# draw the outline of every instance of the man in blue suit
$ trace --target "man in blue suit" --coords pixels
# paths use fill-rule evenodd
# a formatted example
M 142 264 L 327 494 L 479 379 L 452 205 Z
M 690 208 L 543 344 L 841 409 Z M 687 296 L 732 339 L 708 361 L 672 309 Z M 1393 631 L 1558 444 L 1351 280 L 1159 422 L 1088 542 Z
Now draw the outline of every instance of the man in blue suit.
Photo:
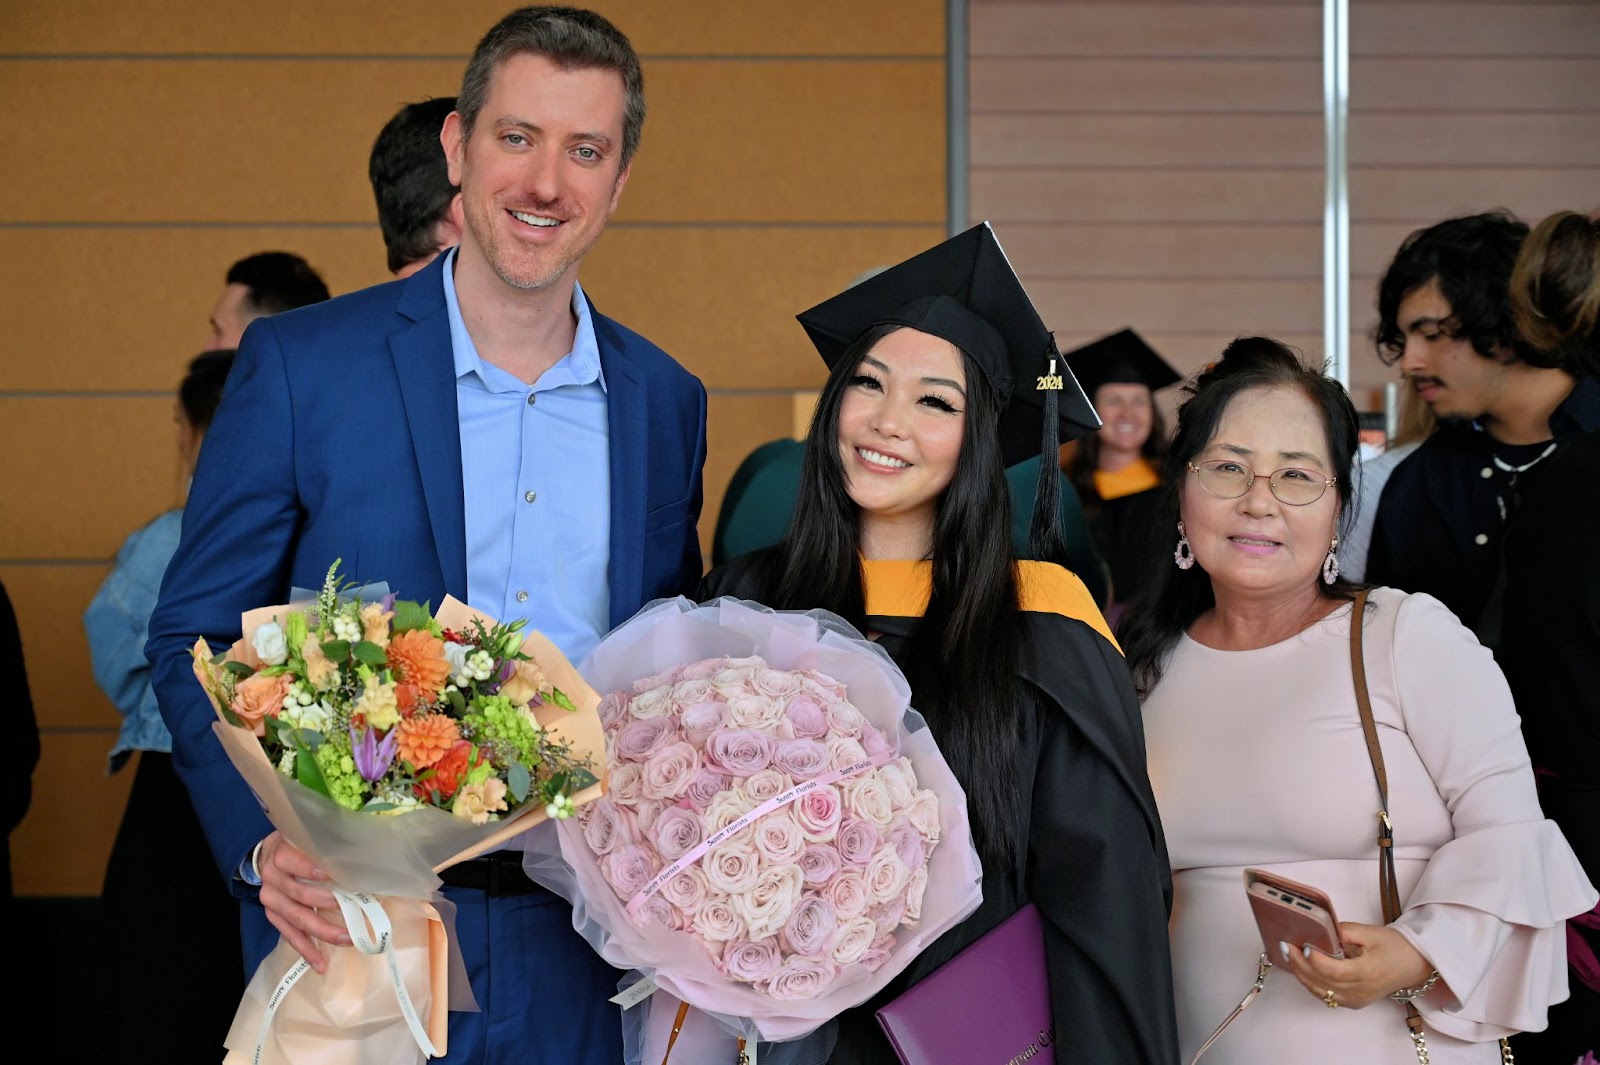
M 462 198 L 465 229 L 460 246 L 410 277 L 252 324 L 198 463 L 178 550 L 166 574 L 147 649 L 175 757 L 223 874 L 242 901 L 246 964 L 252 971 L 280 935 L 322 972 L 324 944 L 349 943 L 323 874 L 272 829 L 209 729 L 214 715 L 192 675 L 188 649 L 199 635 L 218 647 L 238 638 L 241 610 L 286 600 L 291 587 L 314 588 L 336 558 L 345 574 L 437 605 L 447 593 L 505 621 L 524 615 L 574 660 L 646 602 L 688 590 L 702 573 L 696 526 L 702 502 L 706 399 L 701 383 L 647 340 L 601 315 L 577 284 L 578 268 L 620 200 L 645 114 L 639 62 L 627 39 L 602 17 L 570 8 L 523 8 L 505 17 L 479 42 L 441 139 Z M 611 1063 L 621 1059 L 620 1019 L 608 1001 L 619 979 L 572 930 L 570 908 L 523 877 L 517 852 L 502 852 L 445 871 L 445 897 L 456 906 L 456 931 L 481 1013 L 451 1013 L 448 1062 Z

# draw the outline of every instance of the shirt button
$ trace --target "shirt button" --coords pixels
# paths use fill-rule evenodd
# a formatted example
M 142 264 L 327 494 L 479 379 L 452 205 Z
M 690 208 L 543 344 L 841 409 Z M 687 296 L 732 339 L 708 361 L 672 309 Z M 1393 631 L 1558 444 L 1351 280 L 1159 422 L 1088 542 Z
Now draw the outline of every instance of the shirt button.
M 528 601 L 529 593 L 523 589 L 516 592 L 516 599 L 519 603 Z
M 1480 533 L 1474 539 L 1475 543 L 1481 546 L 1487 544 L 1489 539 L 1487 535 Z
M 536 393 L 529 393 L 527 400 L 527 404 L 533 407 L 536 403 Z
M 1483 467 L 1480 472 L 1480 476 L 1485 479 L 1491 478 L 1493 475 L 1493 471 L 1491 467 Z
M 537 495 L 535 491 L 530 490 L 525 493 L 524 497 L 526 502 L 531 503 L 535 502 Z

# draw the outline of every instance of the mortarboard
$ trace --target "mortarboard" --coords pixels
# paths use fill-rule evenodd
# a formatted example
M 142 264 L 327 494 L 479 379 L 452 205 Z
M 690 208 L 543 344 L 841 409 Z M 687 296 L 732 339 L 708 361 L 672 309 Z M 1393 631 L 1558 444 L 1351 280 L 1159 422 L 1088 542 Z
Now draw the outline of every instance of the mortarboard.
M 1131 328 L 1126 328 L 1066 352 L 1065 362 L 1091 400 L 1101 385 L 1112 383 L 1133 383 L 1146 385 L 1154 392 L 1179 381 L 1181 376 Z
M 1099 429 L 1101 422 L 1029 298 L 987 221 L 872 276 L 796 316 L 830 370 L 850 346 L 871 327 L 887 324 L 905 325 L 947 340 L 968 354 L 987 376 L 1001 399 L 1000 442 L 1004 463 L 1008 467 L 1038 453 L 1051 457 L 1043 466 L 1033 522 L 1035 555 L 1053 561 L 1060 560 L 1059 493 L 1054 459 L 1061 439 L 1072 439 Z M 1046 486 L 1043 471 L 1052 474 Z

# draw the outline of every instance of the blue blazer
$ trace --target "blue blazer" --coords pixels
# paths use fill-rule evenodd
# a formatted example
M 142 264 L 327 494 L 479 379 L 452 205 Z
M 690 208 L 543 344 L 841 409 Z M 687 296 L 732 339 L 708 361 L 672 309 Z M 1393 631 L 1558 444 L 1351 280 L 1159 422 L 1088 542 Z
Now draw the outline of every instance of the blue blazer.
M 414 276 L 251 323 L 240 346 L 219 410 L 203 444 L 184 514 L 181 540 L 163 581 L 146 649 L 162 714 L 173 736 L 174 765 L 187 786 L 220 869 L 237 895 L 253 897 L 233 874 L 272 827 L 210 730 L 215 715 L 192 673 L 189 649 L 200 635 L 217 651 L 238 640 L 243 610 L 286 601 L 291 587 L 317 588 L 335 558 L 350 579 L 385 582 L 403 597 L 439 604 L 447 593 L 467 601 L 467 558 L 456 388 L 440 257 Z M 707 397 L 700 381 L 646 339 L 595 312 L 593 318 L 607 390 L 610 443 L 610 621 L 615 627 L 652 599 L 689 592 L 703 574 L 697 527 L 701 507 Z

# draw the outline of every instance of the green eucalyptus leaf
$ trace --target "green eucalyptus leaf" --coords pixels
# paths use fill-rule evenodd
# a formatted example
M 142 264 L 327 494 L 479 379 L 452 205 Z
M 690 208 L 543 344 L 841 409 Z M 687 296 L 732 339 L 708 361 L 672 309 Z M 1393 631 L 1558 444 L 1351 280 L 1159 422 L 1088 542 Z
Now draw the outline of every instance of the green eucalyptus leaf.
M 510 766 L 507 773 L 507 781 L 508 789 L 513 798 L 519 803 L 527 799 L 531 786 L 531 776 L 527 768 L 519 761 L 515 761 Z

